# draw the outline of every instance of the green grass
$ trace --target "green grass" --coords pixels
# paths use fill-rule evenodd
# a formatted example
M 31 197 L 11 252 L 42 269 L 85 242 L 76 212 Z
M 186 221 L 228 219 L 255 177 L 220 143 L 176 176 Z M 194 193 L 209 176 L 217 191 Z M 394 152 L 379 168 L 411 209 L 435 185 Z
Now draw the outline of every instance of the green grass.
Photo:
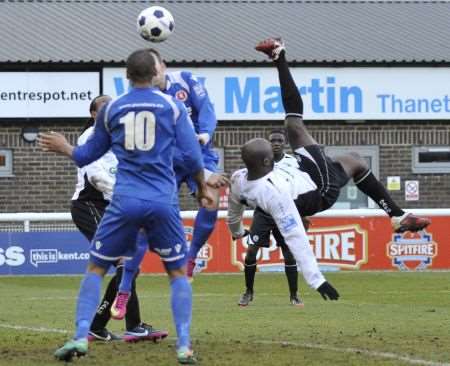
M 247 308 L 237 307 L 237 301 L 243 289 L 243 275 L 199 275 L 194 283 L 193 344 L 201 365 L 333 365 L 407 365 L 413 362 L 398 358 L 386 358 L 373 352 L 386 353 L 440 363 L 450 363 L 450 272 L 421 273 L 355 273 L 326 274 L 329 279 L 341 293 L 341 300 L 337 302 L 323 301 L 319 294 L 308 288 L 301 281 L 301 290 L 305 305 L 304 309 L 289 306 L 286 281 L 283 274 L 257 273 L 254 302 Z M 35 366 L 59 364 L 51 358 L 53 351 L 67 339 L 73 330 L 75 301 L 80 277 L 9 277 L 0 279 L 0 365 L 14 366 L 18 365 Z M 143 319 L 155 326 L 168 329 L 172 337 L 160 344 L 147 343 L 131 344 L 92 344 L 89 356 L 75 361 L 76 365 L 134 366 L 139 365 L 175 365 L 174 334 L 169 305 L 169 288 L 166 277 L 146 276 L 139 279 L 138 283 Z M 69 334 L 10 329 L 6 325 L 60 329 L 67 330 Z M 110 323 L 110 329 L 119 332 L 124 323 L 115 321 Z M 367 350 L 372 353 L 352 351 L 347 348 Z

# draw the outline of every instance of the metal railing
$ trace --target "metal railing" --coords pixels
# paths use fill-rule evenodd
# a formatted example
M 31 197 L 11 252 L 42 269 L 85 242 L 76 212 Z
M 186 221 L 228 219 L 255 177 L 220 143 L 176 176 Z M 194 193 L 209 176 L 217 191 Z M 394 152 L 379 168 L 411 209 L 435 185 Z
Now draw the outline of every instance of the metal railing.
M 55 231 L 73 231 L 77 230 L 72 221 L 70 213 L 0 213 L 0 232 L 8 232 Z M 385 212 L 379 209 L 331 209 L 313 216 L 316 217 L 367 217 L 386 216 Z M 450 216 L 450 209 L 412 209 L 404 211 L 413 212 L 418 215 L 429 216 Z M 194 219 L 198 211 L 182 211 L 181 215 L 183 219 Z M 244 218 L 252 218 L 253 212 L 251 211 L 245 211 Z M 226 211 L 219 211 L 218 218 L 226 218 Z

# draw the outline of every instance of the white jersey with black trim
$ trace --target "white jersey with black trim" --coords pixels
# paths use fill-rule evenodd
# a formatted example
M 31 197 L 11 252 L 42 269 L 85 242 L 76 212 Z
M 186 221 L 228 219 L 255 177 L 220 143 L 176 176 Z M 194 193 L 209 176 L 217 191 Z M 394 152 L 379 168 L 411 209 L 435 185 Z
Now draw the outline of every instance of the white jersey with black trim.
M 77 182 L 75 191 L 72 200 L 77 200 L 80 196 L 80 194 L 86 187 L 85 175 L 94 188 L 102 194 L 104 200 L 111 201 L 113 188 L 115 183 L 115 177 L 118 162 L 116 157 L 110 149 L 108 152 L 99 159 L 92 163 L 83 167 L 77 169 Z M 80 135 L 77 141 L 77 145 L 81 145 L 85 143 L 92 134 L 94 130 L 94 126 L 91 126 Z
M 301 171 L 295 166 L 279 165 L 266 175 L 256 180 L 247 180 L 247 169 L 238 170 L 232 176 L 228 207 L 227 223 L 234 237 L 239 237 L 243 235 L 244 231 L 242 216 L 246 205 L 253 208 L 258 207 L 273 218 L 286 243 L 293 254 L 301 270 L 306 281 L 312 288 L 317 289 L 325 280 L 320 271 L 315 257 L 309 243 L 304 227 L 294 200 L 299 195 L 318 188 L 307 174 Z
M 300 169 L 299 168 L 298 160 L 292 155 L 284 153 L 282 159 L 274 163 L 274 167 L 287 167 Z

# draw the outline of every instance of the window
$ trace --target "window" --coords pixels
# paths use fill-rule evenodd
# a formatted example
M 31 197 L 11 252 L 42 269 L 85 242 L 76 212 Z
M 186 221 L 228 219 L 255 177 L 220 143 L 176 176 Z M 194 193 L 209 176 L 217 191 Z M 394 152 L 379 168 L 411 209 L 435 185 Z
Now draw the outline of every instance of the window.
M 12 167 L 13 166 L 12 161 L 12 150 L 6 149 L 0 149 L 0 177 L 9 177 L 13 176 L 13 172 Z
M 450 173 L 450 147 L 444 146 L 422 146 L 420 147 L 413 147 L 412 154 L 412 169 L 413 173 L 423 173 L 421 174 L 430 173 Z
M 337 209 L 358 208 L 373 208 L 378 207 L 374 202 L 357 188 L 352 179 L 350 179 L 346 186 L 342 188 L 338 200 L 332 207 Z M 378 178 L 379 176 L 379 146 L 327 146 L 325 149 L 326 154 L 331 157 L 345 154 L 351 152 L 355 152 L 365 159 L 373 174 Z

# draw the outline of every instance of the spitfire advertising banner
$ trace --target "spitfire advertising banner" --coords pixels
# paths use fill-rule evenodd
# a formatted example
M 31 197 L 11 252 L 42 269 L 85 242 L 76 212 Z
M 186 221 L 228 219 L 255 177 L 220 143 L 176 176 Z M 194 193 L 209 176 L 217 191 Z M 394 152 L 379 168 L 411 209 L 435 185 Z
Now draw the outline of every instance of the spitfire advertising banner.
M 369 217 L 359 216 L 355 217 L 314 217 L 308 233 L 309 242 L 322 270 L 382 270 L 415 271 L 439 269 L 450 269 L 450 237 L 448 231 L 449 216 L 431 216 L 432 223 L 425 232 L 397 234 L 392 232 L 389 218 L 381 216 Z M 81 274 L 85 272 L 89 254 L 89 242 L 78 232 L 0 232 L 0 275 L 30 275 Z M 201 250 L 197 258 L 196 272 L 215 273 L 240 272 L 243 268 L 247 246 L 246 240 L 233 241 L 228 230 L 224 219 L 219 219 L 216 228 L 207 244 Z M 273 238 L 267 248 L 261 248 L 258 253 L 258 271 L 277 271 L 284 270 L 284 262 L 282 253 Z M 157 255 L 153 253 L 147 253 L 141 268 L 142 273 L 164 273 L 163 268 Z M 184 219 L 187 242 L 191 241 L 193 219 Z M 249 225 L 251 221 L 247 219 L 244 224 Z
M 425 232 L 397 234 L 393 233 L 389 218 L 383 217 L 313 218 L 308 234 L 310 244 L 321 268 L 325 270 L 390 270 L 413 271 L 437 269 L 450 269 L 450 238 L 447 227 L 450 217 L 432 216 L 432 223 Z M 214 273 L 221 272 L 237 272 L 243 269 L 247 245 L 245 239 L 233 241 L 227 229 L 225 220 L 220 219 L 213 234 L 207 244 L 200 252 L 197 259 L 196 272 Z M 258 255 L 258 270 L 263 271 L 271 271 L 284 270 L 284 262 L 281 250 L 272 237 L 269 247 L 260 249 Z M 156 254 L 148 253 L 140 270 L 146 273 L 164 272 Z M 193 220 L 185 220 L 185 226 L 187 241 L 191 240 Z M 246 219 L 245 223 L 249 225 L 251 221 Z

